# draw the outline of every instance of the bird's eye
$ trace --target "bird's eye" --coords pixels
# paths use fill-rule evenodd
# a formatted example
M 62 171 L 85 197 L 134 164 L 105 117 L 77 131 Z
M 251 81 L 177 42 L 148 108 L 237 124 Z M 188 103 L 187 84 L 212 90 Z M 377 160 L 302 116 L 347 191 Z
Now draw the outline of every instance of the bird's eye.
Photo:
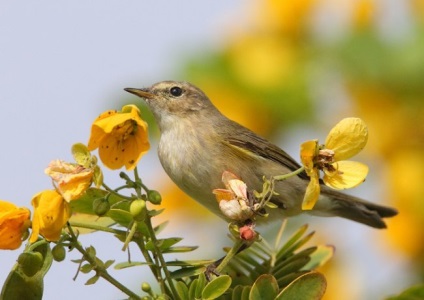
M 176 86 L 175 86 L 171 88 L 170 91 L 171 95 L 177 97 L 181 96 L 183 92 L 183 91 L 180 87 Z

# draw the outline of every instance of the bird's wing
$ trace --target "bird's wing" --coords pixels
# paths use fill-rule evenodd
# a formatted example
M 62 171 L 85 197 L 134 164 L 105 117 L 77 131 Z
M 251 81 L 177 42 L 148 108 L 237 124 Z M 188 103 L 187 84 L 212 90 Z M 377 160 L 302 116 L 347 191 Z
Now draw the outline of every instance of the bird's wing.
M 268 141 L 260 137 L 249 130 L 237 131 L 237 135 L 228 136 L 224 138 L 225 143 L 226 143 L 239 151 L 250 152 L 263 158 L 268 159 L 285 166 L 290 170 L 295 171 L 301 167 L 293 158 L 280 148 L 276 146 Z M 298 176 L 303 179 L 309 179 L 305 172 L 301 172 Z

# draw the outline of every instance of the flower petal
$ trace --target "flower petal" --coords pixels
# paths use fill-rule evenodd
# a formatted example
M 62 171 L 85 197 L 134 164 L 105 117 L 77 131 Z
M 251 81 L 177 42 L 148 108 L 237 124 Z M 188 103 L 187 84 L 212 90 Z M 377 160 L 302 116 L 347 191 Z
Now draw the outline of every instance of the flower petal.
M 314 163 L 314 159 L 317 154 L 318 148 L 318 140 L 310 140 L 305 142 L 300 145 L 300 158 L 302 163 L 305 167 L 306 172 L 310 177 L 311 175 L 309 174 L 313 173 Z
M 238 179 L 234 179 L 229 181 L 229 185 L 231 190 L 233 191 L 237 198 L 246 200 L 247 198 L 247 185 L 242 181 Z
M 34 215 L 32 225 L 32 233 L 30 239 L 31 243 L 36 242 L 39 233 L 49 241 L 57 241 L 60 237 L 63 227 L 71 216 L 71 210 L 69 204 L 63 199 L 61 195 L 54 190 L 46 190 L 37 194 L 36 194 L 32 200 L 32 204 L 34 208 Z
M 315 172 L 311 173 L 310 177 L 310 181 L 306 189 L 306 190 L 302 204 L 302 210 L 312 210 L 315 204 L 318 200 L 320 193 L 319 175 L 318 171 Z
M 351 158 L 362 150 L 365 146 L 367 142 L 368 136 L 368 130 L 366 125 L 362 119 L 356 118 L 345 118 L 333 127 L 327 137 L 325 144 L 325 148 L 333 150 L 335 153 L 334 157 L 334 161 L 339 161 Z
M 212 192 L 215 196 L 218 203 L 223 200 L 227 201 L 236 199 L 235 198 L 235 196 L 233 192 L 229 190 L 225 189 L 214 189 Z
M 341 161 L 333 164 L 337 171 L 330 172 L 326 172 L 323 179 L 325 184 L 335 189 L 345 189 L 352 188 L 362 183 L 365 179 L 368 173 L 368 166 L 364 164 L 358 162 L 350 161 Z
M 119 169 L 124 165 L 128 171 L 134 169 L 142 155 L 146 153 L 150 147 L 148 139 L 147 123 L 140 118 L 139 109 L 133 105 L 128 105 L 123 107 L 123 111 L 119 113 L 114 111 L 110 111 L 103 114 L 93 122 L 88 148 L 90 151 L 99 148 L 99 154 L 100 158 L 105 165 L 112 169 Z
M 26 231 L 29 225 L 30 211 L 26 208 L 18 208 L 12 203 L 5 201 L 0 200 L 0 249 L 14 250 L 21 246 L 23 233 Z

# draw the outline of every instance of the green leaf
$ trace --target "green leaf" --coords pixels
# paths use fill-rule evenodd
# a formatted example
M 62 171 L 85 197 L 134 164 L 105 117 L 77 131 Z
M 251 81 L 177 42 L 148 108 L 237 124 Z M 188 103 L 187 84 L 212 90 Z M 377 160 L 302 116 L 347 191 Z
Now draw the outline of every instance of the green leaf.
M 132 267 L 139 266 L 150 265 L 149 263 L 145 262 L 120 262 L 122 263 L 117 263 L 114 267 L 114 269 L 119 270 Z
M 308 257 L 300 257 L 290 262 L 283 267 L 277 270 L 274 274 L 275 277 L 280 278 L 291 273 L 298 271 L 307 264 L 310 260 L 310 258 Z
M 195 250 L 199 247 L 197 246 L 178 246 L 176 247 L 171 247 L 162 251 L 164 253 L 181 253 L 190 252 Z
M 116 260 L 107 260 L 104 264 L 104 268 L 106 269 L 110 267 L 115 261 Z
M 169 221 L 165 221 L 154 227 L 154 231 L 156 235 L 160 234 L 166 227 L 169 223 Z
M 282 289 L 284 288 L 297 278 L 304 274 L 308 273 L 310 271 L 300 271 L 298 272 L 294 272 L 287 275 L 281 277 L 277 279 L 278 285 L 280 289 Z
M 313 270 L 323 265 L 327 262 L 332 258 L 334 254 L 335 248 L 334 246 L 320 245 L 319 244 L 316 251 L 310 255 L 311 259 L 302 269 L 305 270 Z
M 81 143 L 76 143 L 71 147 L 72 154 L 77 164 L 84 166 L 85 168 L 89 168 L 91 164 L 92 159 L 91 158 L 91 154 L 86 145 L 85 145 Z
M 188 288 L 184 282 L 182 281 L 177 281 L 176 284 L 176 288 L 179 298 L 183 300 L 189 299 L 189 293 Z
M 198 277 L 198 280 L 195 292 L 195 298 L 198 299 L 201 297 L 203 289 L 205 288 L 206 284 L 206 278 L 204 273 L 200 273 Z
M 95 258 L 96 255 L 96 251 L 94 247 L 92 246 L 90 246 L 86 248 L 86 251 L 89 256 L 93 258 Z
M 206 267 L 204 266 L 199 266 L 197 267 L 190 267 L 182 268 L 178 270 L 171 272 L 171 278 L 175 279 L 179 279 L 179 278 L 195 276 L 200 274 L 201 273 L 206 271 Z
M 199 281 L 197 277 L 196 279 L 194 279 L 191 283 L 189 287 L 189 299 L 196 299 L 196 290 L 198 285 L 198 281 Z
M 214 260 L 188 260 L 184 261 L 178 260 L 174 260 L 176 261 L 170 261 L 166 262 L 166 265 L 169 266 L 192 267 L 193 266 L 206 266 L 214 262 Z
M 160 214 L 164 211 L 164 209 L 161 209 L 157 210 L 151 210 L 148 212 L 149 216 L 154 217 Z
M 387 300 L 419 300 L 424 299 L 424 286 L 423 284 L 415 286 L 411 287 L 410 287 L 401 293 L 401 294 L 387 298 Z
M 85 285 L 90 285 L 94 284 L 98 281 L 99 277 L 100 276 L 96 275 L 92 277 L 86 281 Z
M 299 277 L 282 290 L 280 294 L 274 300 L 302 300 L 306 299 L 311 300 L 317 300 L 322 299 L 326 289 L 326 281 L 325 277 L 321 274 L 317 272 L 309 272 Z
M 231 300 L 241 300 L 242 298 L 243 291 L 245 287 L 241 286 L 243 285 L 238 285 L 233 288 L 231 296 Z M 248 296 L 248 293 L 247 294 Z
M 243 289 L 241 296 L 241 300 L 249 300 L 251 288 L 253 288 L 249 286 L 245 286 Z
M 278 292 L 278 285 L 276 280 L 272 275 L 268 274 L 264 274 L 260 276 L 259 276 L 252 287 L 252 288 L 249 295 L 249 300 L 266 300 L 273 299 L 277 296 Z
M 217 298 L 223 294 L 228 290 L 231 285 L 232 280 L 230 276 L 226 275 L 221 275 L 210 282 L 206 285 L 202 292 L 202 299 L 208 300 Z
M 113 219 L 115 222 L 124 227 L 129 228 L 129 225 L 133 222 L 133 218 L 129 211 L 120 209 L 117 209 L 113 208 L 108 211 L 107 216 Z
M 290 255 L 299 248 L 307 242 L 314 234 L 314 232 L 309 233 L 309 234 L 302 238 L 303 234 L 304 234 L 308 227 L 306 224 L 300 228 L 299 229 L 285 244 L 280 250 L 277 254 L 277 259 L 284 258 Z
M 168 249 L 175 244 L 181 241 L 183 239 L 181 238 L 168 238 L 164 239 L 159 239 L 156 241 L 156 245 L 162 252 Z M 153 244 L 153 241 L 150 241 L 146 243 L 146 249 L 150 251 L 154 251 L 155 248 Z
M 93 267 L 89 264 L 87 263 L 80 267 L 80 271 L 85 274 L 86 274 L 92 271 L 93 269 Z

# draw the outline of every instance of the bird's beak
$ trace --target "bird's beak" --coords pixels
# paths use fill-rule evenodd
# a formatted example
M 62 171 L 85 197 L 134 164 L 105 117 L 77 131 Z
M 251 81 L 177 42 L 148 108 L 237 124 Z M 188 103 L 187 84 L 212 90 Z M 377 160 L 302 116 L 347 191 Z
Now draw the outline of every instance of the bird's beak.
M 155 95 L 151 93 L 150 93 L 148 89 L 146 88 L 142 89 L 132 88 L 125 88 L 124 90 L 137 96 L 142 97 L 140 98 L 151 99 L 155 97 Z

